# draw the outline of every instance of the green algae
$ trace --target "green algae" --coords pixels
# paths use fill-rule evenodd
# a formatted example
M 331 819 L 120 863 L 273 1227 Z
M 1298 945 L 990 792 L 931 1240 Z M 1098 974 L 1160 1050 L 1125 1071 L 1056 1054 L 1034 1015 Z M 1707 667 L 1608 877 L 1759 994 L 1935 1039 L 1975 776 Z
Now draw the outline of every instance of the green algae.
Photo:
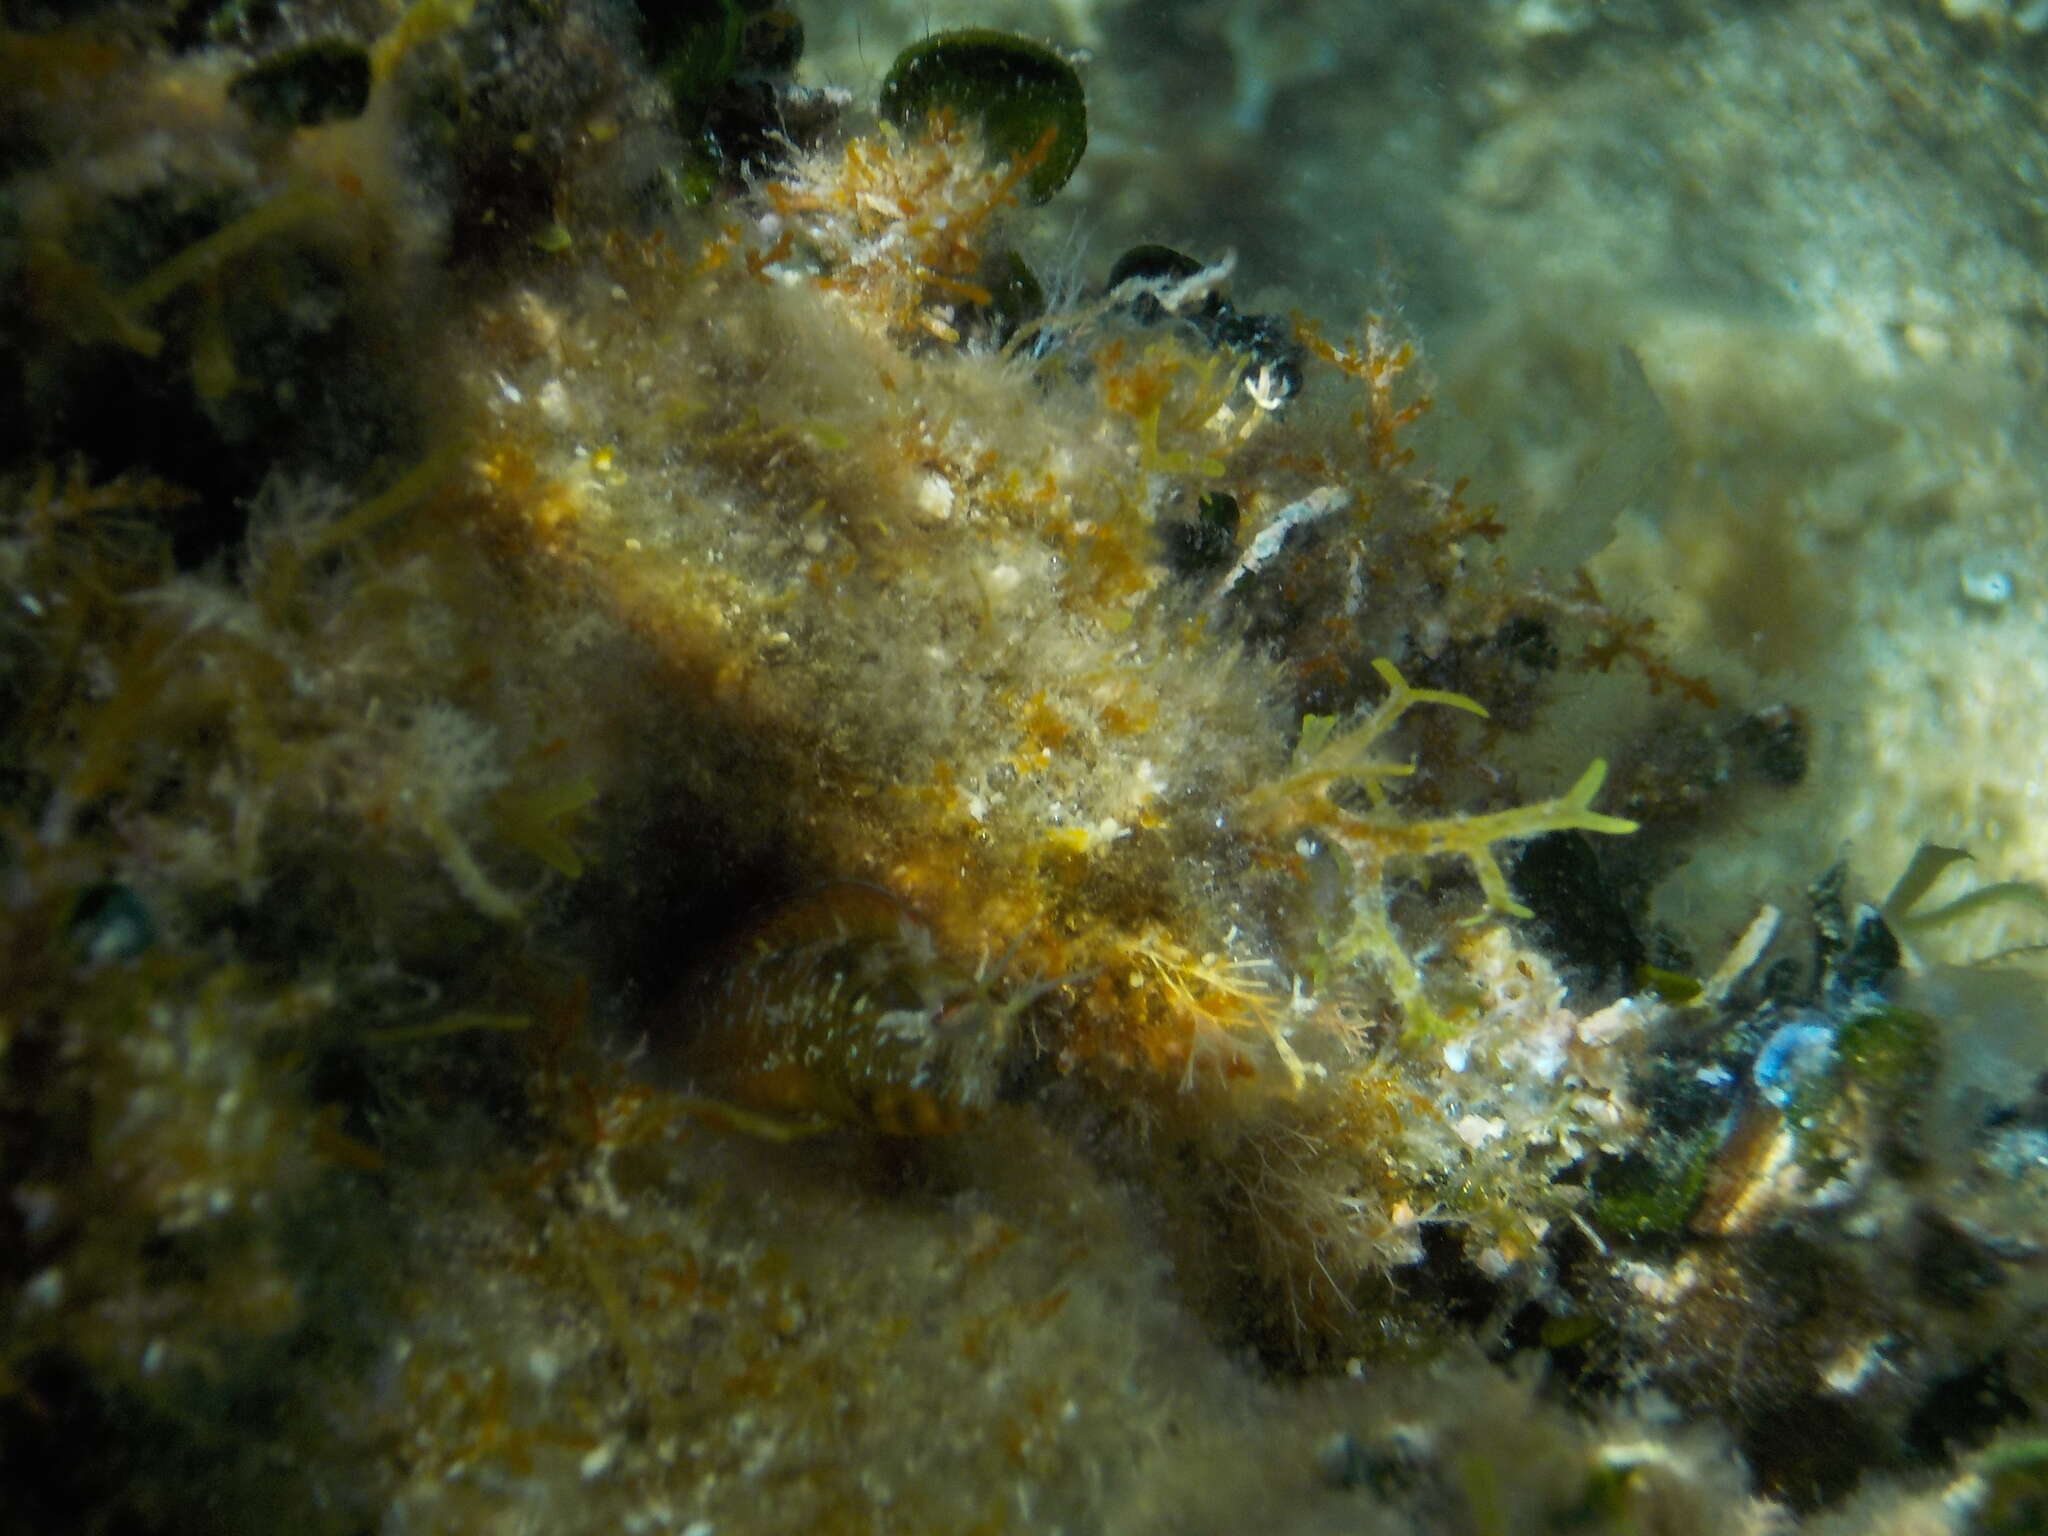
M 991 150 L 1005 158 L 1031 160 L 1023 183 L 1031 201 L 1043 202 L 1065 185 L 1084 155 L 1088 140 L 1085 98 L 1079 77 L 1071 65 L 1046 46 L 986 28 L 942 32 L 910 47 L 897 57 L 884 81 L 880 101 L 883 116 L 906 130 L 919 131 L 931 115 L 945 110 L 977 126 Z

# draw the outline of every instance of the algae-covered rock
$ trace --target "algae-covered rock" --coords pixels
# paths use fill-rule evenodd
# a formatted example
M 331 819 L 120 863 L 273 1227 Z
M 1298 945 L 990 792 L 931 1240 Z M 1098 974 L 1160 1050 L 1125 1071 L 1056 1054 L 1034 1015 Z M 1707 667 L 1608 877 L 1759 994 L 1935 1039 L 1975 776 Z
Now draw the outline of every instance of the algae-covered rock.
M 1912 899 L 1855 908 L 1846 874 L 1710 950 L 1651 915 L 1661 879 L 1807 770 L 1803 719 L 1671 650 L 1609 577 L 1543 575 L 1522 505 L 1478 503 L 1439 452 L 1424 334 L 1345 293 L 1318 320 L 1205 230 L 1150 232 L 1095 284 L 1049 199 L 1088 142 L 1077 62 L 994 30 L 938 31 L 897 58 L 875 109 L 797 75 L 806 30 L 779 6 L 416 1 L 407 7 L 141 8 L 0 36 L 0 318 L 13 420 L 0 453 L 0 1483 L 38 1525 L 146 1529 L 930 1529 L 1759 1530 L 1897 1477 L 1977 1478 L 1954 1519 L 2024 1519 L 2028 1465 L 2012 1424 L 2040 1407 L 2038 1102 L 1968 1051 L 1973 1010 L 2024 1016 L 2024 993 L 1919 970 Z M 1189 24 L 1279 68 L 1316 10 L 1253 36 L 1219 9 Z

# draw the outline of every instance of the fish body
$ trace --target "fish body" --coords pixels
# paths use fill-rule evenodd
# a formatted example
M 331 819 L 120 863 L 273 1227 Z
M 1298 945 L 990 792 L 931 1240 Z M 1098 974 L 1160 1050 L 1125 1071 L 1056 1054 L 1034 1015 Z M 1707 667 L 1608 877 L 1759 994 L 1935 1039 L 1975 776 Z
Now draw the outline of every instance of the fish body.
M 828 886 L 789 901 L 755 924 L 716 967 L 688 983 L 677 1004 L 682 1066 L 711 1107 L 730 1106 L 729 1122 L 760 1134 L 792 1137 L 856 1125 L 893 1137 L 949 1134 L 971 1124 L 991 1101 L 1016 1008 L 996 1000 L 979 972 L 966 973 L 942 959 L 929 930 L 902 901 L 878 887 L 848 882 Z

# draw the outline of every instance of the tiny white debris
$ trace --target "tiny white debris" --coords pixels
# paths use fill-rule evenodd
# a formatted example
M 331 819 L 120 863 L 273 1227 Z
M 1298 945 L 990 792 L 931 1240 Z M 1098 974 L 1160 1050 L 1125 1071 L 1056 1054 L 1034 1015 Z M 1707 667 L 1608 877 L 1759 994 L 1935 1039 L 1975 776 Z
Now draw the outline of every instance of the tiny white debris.
M 1598 1459 L 1607 1468 L 1621 1470 L 1650 1465 L 1675 1465 L 1675 1459 L 1670 1448 L 1658 1442 L 1644 1440 L 1640 1441 L 1617 1442 L 1601 1447 L 1598 1452 Z
M 537 398 L 540 409 L 550 422 L 557 426 L 567 426 L 571 412 L 568 394 L 560 379 L 550 379 L 540 389 Z
M 524 394 L 509 381 L 500 376 L 497 381 L 501 394 L 506 401 L 514 405 L 524 404 Z
M 1686 1259 L 1669 1270 L 1636 1261 L 1624 1261 L 1619 1268 L 1619 1273 L 1637 1293 L 1653 1305 L 1665 1306 L 1673 1303 L 1692 1289 L 1698 1282 L 1699 1272 L 1692 1260 Z
M 1288 395 L 1283 376 L 1269 365 L 1261 364 L 1254 375 L 1247 377 L 1245 387 L 1256 405 L 1261 409 L 1269 412 L 1277 410 L 1286 402 Z
M 1985 609 L 2000 609 L 2010 604 L 2014 595 L 2014 582 L 2011 574 L 2004 564 L 1979 556 L 1966 561 L 1959 572 L 1959 585 L 1962 598 L 1972 606 Z
M 607 1440 L 594 1447 L 583 1456 L 579 1465 L 581 1476 L 586 1480 L 592 1480 L 602 1475 L 609 1469 L 616 1457 L 617 1443 L 611 1440 Z
M 933 471 L 922 475 L 916 491 L 915 500 L 917 510 L 924 520 L 930 522 L 944 522 L 952 517 L 955 504 L 955 494 L 952 485 L 943 475 Z
M 996 565 L 986 573 L 986 580 L 990 590 L 999 595 L 1005 595 L 1017 588 L 1023 580 L 1023 574 L 1017 566 L 1004 562 Z
M 1576 1106 L 1581 1116 L 1596 1126 L 1611 1130 L 1621 1128 L 1625 1119 L 1622 1107 L 1611 1099 L 1603 1097 L 1580 1097 Z
M 1598 1048 L 1607 1046 L 1641 1028 L 1644 1009 L 1635 998 L 1624 998 L 1607 1007 L 1577 1022 L 1577 1035 L 1583 1043 Z
M 1883 1347 L 1887 1340 L 1881 1336 L 1846 1348 L 1825 1365 L 1821 1373 L 1822 1382 L 1830 1391 L 1843 1396 L 1852 1395 L 1866 1385 L 1883 1363 Z
M 1506 1120 L 1500 1117 L 1488 1118 L 1473 1114 L 1467 1114 L 1459 1120 L 1454 1128 L 1460 1139 L 1475 1149 L 1504 1135 L 1506 1128 Z
M 1940 326 L 1923 322 L 1907 322 L 1898 333 L 1900 341 L 1915 358 L 1923 362 L 1942 362 L 1949 358 L 1953 349 L 1949 333 Z
M 1594 13 L 1593 7 L 1571 0 L 1524 0 L 1514 11 L 1515 24 L 1525 36 L 1533 38 L 1551 38 L 1575 35 L 1592 24 Z
M 1573 1032 L 1573 1020 L 1569 1014 L 1559 1011 L 1543 1024 L 1525 1035 L 1517 1052 L 1522 1070 L 1533 1079 L 1544 1081 L 1554 1081 L 1567 1063 L 1567 1052 Z
M 561 1372 L 560 1358 L 551 1350 L 543 1346 L 536 1346 L 528 1353 L 527 1366 L 530 1373 L 542 1386 L 551 1386 Z
M 1454 1073 L 1462 1073 L 1467 1070 L 1470 1059 L 1470 1043 L 1465 1040 L 1455 1040 L 1444 1045 L 1442 1052 L 1443 1060 L 1448 1070 Z
M 553 355 L 559 348 L 560 322 L 552 310 L 539 295 L 527 289 L 517 296 L 516 304 L 520 317 L 527 326 L 530 339 L 536 347 Z
M 1290 534 L 1297 528 L 1326 518 L 1350 504 L 1350 493 L 1341 486 L 1324 486 L 1284 507 L 1263 525 L 1244 553 L 1222 580 L 1215 595 L 1220 598 L 1230 593 L 1244 577 L 1256 573 L 1280 551 Z

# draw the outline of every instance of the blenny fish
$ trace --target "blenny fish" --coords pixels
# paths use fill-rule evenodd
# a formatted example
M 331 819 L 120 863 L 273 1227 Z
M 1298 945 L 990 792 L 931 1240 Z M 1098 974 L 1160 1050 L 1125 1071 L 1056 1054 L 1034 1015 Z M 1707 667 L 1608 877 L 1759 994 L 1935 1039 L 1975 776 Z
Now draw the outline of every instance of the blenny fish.
M 674 1042 L 672 1057 L 698 1095 L 689 1105 L 699 1117 L 767 1138 L 787 1141 L 841 1127 L 861 1127 L 889 1136 L 934 1136 L 962 1130 L 987 1111 L 1020 1047 L 1018 1019 L 1058 981 L 1017 988 L 1006 983 L 1002 961 L 963 968 L 941 954 L 929 927 L 903 902 L 878 886 L 842 881 L 794 898 L 757 921 L 719 961 L 686 982 L 660 1020 L 659 1039 Z

